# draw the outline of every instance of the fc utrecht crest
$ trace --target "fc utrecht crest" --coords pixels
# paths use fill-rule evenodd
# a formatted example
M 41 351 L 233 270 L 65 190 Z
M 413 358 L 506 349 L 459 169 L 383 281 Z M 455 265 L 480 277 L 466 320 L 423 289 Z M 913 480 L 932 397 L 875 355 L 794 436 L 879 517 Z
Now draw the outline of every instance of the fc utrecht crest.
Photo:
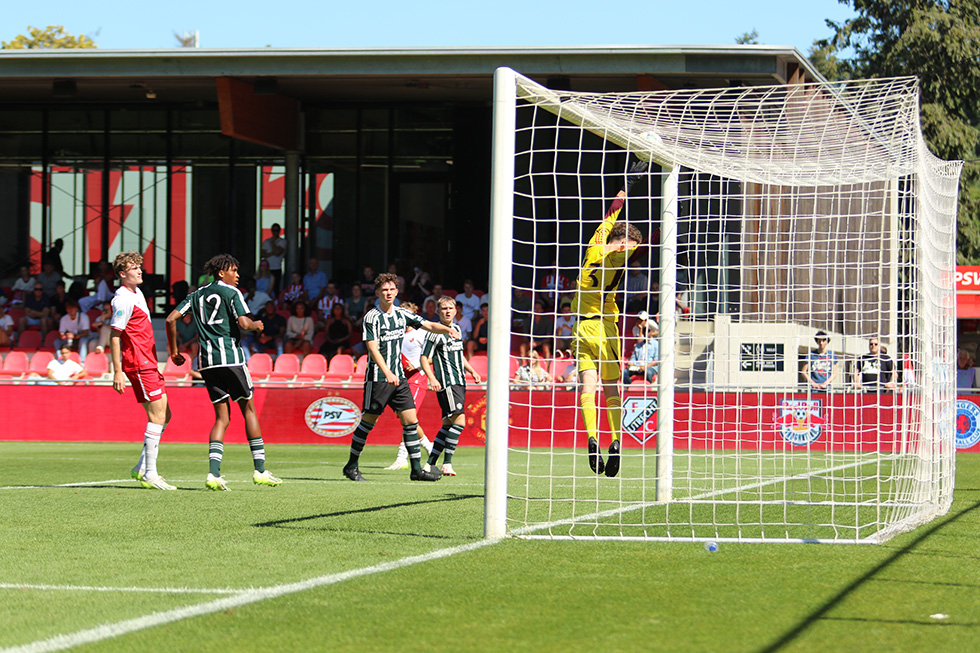
M 305 420 L 309 428 L 319 435 L 330 438 L 342 437 L 350 434 L 356 429 L 361 417 L 360 409 L 352 402 L 339 396 L 328 396 L 316 400 L 310 404 L 305 413 Z
M 781 403 L 778 416 L 775 421 L 776 428 L 783 439 L 794 445 L 803 446 L 813 442 L 821 436 L 822 428 L 826 423 L 826 419 L 821 416 L 821 400 L 809 399 L 783 399 Z
M 656 397 L 632 397 L 625 400 L 622 406 L 622 429 L 636 440 L 642 444 L 656 435 L 658 402 Z

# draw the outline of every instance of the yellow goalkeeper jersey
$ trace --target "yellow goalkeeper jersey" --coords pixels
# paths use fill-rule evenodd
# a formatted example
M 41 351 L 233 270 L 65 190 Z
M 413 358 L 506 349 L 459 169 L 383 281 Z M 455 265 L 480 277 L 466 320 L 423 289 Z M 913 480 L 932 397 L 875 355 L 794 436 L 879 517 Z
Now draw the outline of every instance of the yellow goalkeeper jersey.
M 613 252 L 604 255 L 604 247 L 609 233 L 616 222 L 625 202 L 625 197 L 617 197 L 611 205 L 603 221 L 596 230 L 589 244 L 577 281 L 577 289 L 572 305 L 572 313 L 583 319 L 600 317 L 604 319 L 614 321 L 618 319 L 619 310 L 615 300 L 619 285 L 625 275 L 626 269 L 625 265 L 635 246 L 623 252 Z

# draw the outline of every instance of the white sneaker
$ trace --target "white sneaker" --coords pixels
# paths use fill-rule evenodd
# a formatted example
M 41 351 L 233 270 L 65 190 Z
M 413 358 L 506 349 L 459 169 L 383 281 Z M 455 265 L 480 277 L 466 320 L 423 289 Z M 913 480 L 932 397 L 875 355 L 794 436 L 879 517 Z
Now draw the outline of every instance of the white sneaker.
M 252 479 L 254 484 L 274 487 L 279 485 L 282 483 L 281 479 L 274 476 L 267 470 L 261 473 L 254 469 Z
M 216 477 L 212 474 L 208 473 L 205 483 L 205 487 L 210 490 L 217 491 L 228 491 L 229 489 L 223 476 Z
M 451 463 L 445 463 L 441 469 L 443 476 L 457 476 L 457 473 L 455 472 Z
M 399 458 L 385 469 L 390 470 L 401 470 L 409 468 L 409 463 L 407 459 L 403 459 Z
M 176 487 L 169 484 L 164 480 L 162 476 L 158 475 L 152 478 L 144 474 L 140 479 L 140 483 L 143 488 L 163 490 L 169 491 L 176 490 Z
M 422 470 L 426 472 L 431 472 L 431 465 L 427 463 L 426 463 L 422 466 Z

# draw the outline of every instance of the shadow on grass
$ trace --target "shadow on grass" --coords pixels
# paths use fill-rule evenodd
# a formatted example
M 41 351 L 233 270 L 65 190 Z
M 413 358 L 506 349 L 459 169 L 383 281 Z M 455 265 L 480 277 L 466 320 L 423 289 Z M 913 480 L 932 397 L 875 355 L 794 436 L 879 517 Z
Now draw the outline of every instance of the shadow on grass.
M 464 495 L 449 495 L 444 497 L 422 500 L 380 505 L 351 510 L 347 510 L 258 523 L 252 526 L 261 527 L 288 528 L 301 523 L 319 519 L 377 512 L 391 509 L 426 505 L 474 499 L 483 499 L 483 494 L 466 494 Z M 390 533 L 400 535 L 420 535 L 417 533 Z M 338 530 L 326 528 L 314 528 L 314 530 Z
M 846 619 L 826 616 L 834 607 L 869 581 L 875 580 L 875 576 L 884 571 L 903 557 L 913 553 L 913 549 L 946 527 L 980 509 L 980 500 L 926 529 L 906 545 L 898 549 L 880 563 L 845 587 L 771 644 L 761 649 L 761 653 L 774 653 L 791 644 L 816 622 L 824 619 L 841 621 Z M 925 623 L 923 622 L 907 622 L 911 623 Z

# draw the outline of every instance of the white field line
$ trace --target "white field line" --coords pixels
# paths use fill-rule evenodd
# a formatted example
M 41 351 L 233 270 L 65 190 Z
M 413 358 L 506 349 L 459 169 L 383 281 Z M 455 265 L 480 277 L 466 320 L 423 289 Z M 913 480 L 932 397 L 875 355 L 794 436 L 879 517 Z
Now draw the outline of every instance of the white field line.
M 227 588 L 214 589 L 208 588 L 173 588 L 131 587 L 85 586 L 68 585 L 34 584 L 0 583 L 0 589 L 19 590 L 74 591 L 109 593 L 113 592 L 134 593 L 191 594 L 239 594 L 247 590 Z
M 247 590 L 240 593 L 199 604 L 191 605 L 79 631 L 0 650 L 0 653 L 47 653 L 114 638 L 126 634 L 194 617 L 212 614 L 222 611 L 319 587 L 327 586 L 357 578 L 390 571 L 479 549 L 501 541 L 486 539 L 463 545 L 446 548 L 381 564 L 270 587 Z

